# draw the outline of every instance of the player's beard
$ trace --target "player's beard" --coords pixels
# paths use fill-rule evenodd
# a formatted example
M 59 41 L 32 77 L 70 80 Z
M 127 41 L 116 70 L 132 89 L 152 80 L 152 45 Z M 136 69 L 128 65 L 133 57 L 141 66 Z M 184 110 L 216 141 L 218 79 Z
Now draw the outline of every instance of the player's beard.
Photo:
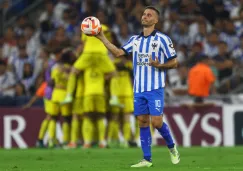
M 141 25 L 145 28 L 147 28 L 153 26 L 155 24 L 148 22 L 143 22 L 143 20 L 141 20 Z

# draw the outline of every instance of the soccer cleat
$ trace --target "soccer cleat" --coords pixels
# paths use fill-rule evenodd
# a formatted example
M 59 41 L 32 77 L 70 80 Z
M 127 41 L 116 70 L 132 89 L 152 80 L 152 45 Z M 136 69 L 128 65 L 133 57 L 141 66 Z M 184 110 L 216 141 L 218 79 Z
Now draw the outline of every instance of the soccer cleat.
M 73 101 L 73 97 L 71 95 L 67 95 L 64 100 L 64 101 L 61 102 L 61 104 L 67 104 L 72 102 Z
M 48 142 L 48 148 L 54 148 L 55 146 L 54 140 L 50 139 Z
M 45 148 L 43 141 L 44 140 L 37 140 L 36 145 L 37 148 Z
M 136 168 L 147 167 L 151 167 L 153 165 L 152 162 L 147 161 L 147 160 L 144 159 L 142 160 L 138 163 L 131 166 L 131 167 Z
M 66 149 L 73 149 L 77 148 L 77 144 L 75 143 L 70 142 L 70 143 L 64 146 L 63 148 Z
M 180 155 L 176 147 L 176 146 L 175 144 L 174 148 L 169 149 L 170 153 L 171 161 L 173 164 L 178 164 L 180 161 Z
M 81 147 L 84 149 L 88 149 L 91 148 L 91 144 L 85 144 Z

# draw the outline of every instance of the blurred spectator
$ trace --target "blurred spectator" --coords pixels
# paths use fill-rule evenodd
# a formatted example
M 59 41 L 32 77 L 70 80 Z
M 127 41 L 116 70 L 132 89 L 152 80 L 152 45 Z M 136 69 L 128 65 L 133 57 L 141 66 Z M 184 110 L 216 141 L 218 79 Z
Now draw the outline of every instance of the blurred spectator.
M 49 47 L 52 52 L 59 47 L 63 47 L 64 48 L 70 46 L 70 40 L 67 36 L 64 28 L 62 27 L 60 27 L 56 29 L 55 33 L 53 38 L 48 42 L 47 47 Z
M 55 23 L 55 19 L 53 11 L 54 11 L 54 4 L 50 1 L 46 1 L 45 5 L 45 9 L 41 14 L 39 18 L 39 21 L 40 23 L 44 21 L 48 21 L 48 20 L 53 24 Z
M 14 85 L 15 87 L 16 82 L 13 74 L 12 73 L 7 71 L 7 65 L 5 61 L 1 60 L 0 61 L 0 96 L 14 96 L 15 94 Z
M 9 66 L 14 73 L 16 77 L 17 81 L 19 81 L 23 79 L 23 75 L 24 65 L 26 63 L 32 63 L 30 64 L 34 65 L 34 59 L 28 56 L 28 54 L 26 52 L 26 47 L 24 46 L 20 46 L 18 47 L 19 51 L 19 54 L 16 56 L 11 56 L 9 60 Z
M 228 52 L 227 48 L 227 44 L 225 42 L 221 41 L 218 46 L 219 52 L 219 54 L 213 57 L 214 62 L 215 60 L 215 65 L 218 71 L 218 80 L 221 81 L 226 78 L 231 76 L 232 75 L 232 71 L 233 63 Z
M 188 76 L 188 92 L 191 96 L 195 97 L 195 102 L 203 102 L 203 98 L 209 96 L 211 89 L 215 94 L 215 88 L 214 90 L 213 84 L 215 80 L 215 77 L 209 65 L 211 60 L 210 60 L 208 56 L 201 56 L 198 63 L 193 67 L 190 70 Z
M 170 87 L 171 87 L 174 95 L 187 95 L 188 93 L 188 87 L 187 83 L 188 73 L 188 68 L 184 65 L 180 65 L 178 69 L 179 79 L 178 79 L 173 82 L 172 83 Z
M 203 52 L 202 45 L 201 43 L 194 43 L 192 47 L 190 52 L 186 61 L 186 65 L 190 68 L 197 64 L 198 60 L 202 57 L 200 56 L 203 56 Z
M 235 25 L 236 32 L 238 36 L 242 36 L 243 34 L 243 7 L 242 7 L 239 12 L 239 14 L 240 20 L 239 20 L 234 23 Z
M 19 16 L 17 20 L 16 24 L 14 28 L 14 32 L 18 35 L 16 36 L 19 36 L 24 34 L 24 28 L 27 23 L 28 19 L 27 16 Z
M 220 33 L 219 37 L 220 39 L 221 40 L 227 43 L 228 49 L 229 53 L 230 52 L 234 49 L 239 45 L 239 39 L 236 33 L 235 29 L 234 24 L 233 22 L 229 20 L 225 20 L 225 23 L 223 28 L 225 28 L 225 31 Z
M 217 31 L 213 31 L 209 34 L 208 34 L 207 38 L 203 45 L 204 50 L 204 54 L 205 54 L 211 58 L 216 55 L 218 54 L 218 50 L 219 36 Z
M 127 23 L 125 23 L 121 25 L 120 28 L 120 34 L 117 36 L 119 41 L 121 45 L 123 45 L 128 41 L 131 36 L 131 34 L 129 32 Z
M 24 34 L 26 42 L 26 51 L 29 57 L 34 58 L 36 58 L 37 57 L 39 52 L 40 46 L 39 36 L 37 32 L 35 32 L 35 29 L 33 25 L 29 24 L 25 26 L 24 30 Z
M 243 36 L 242 34 L 240 41 L 240 46 L 239 46 L 232 52 L 232 56 L 236 62 L 237 63 L 243 63 Z
M 178 30 L 171 35 L 173 37 L 171 37 L 174 42 L 176 42 L 176 44 L 181 45 L 190 45 L 190 41 L 191 43 L 190 38 L 188 32 L 188 26 L 185 22 L 181 21 L 178 25 Z
M 69 7 L 68 0 L 58 0 L 58 1 L 54 8 L 54 15 L 55 21 L 60 21 L 61 23 L 65 23 L 63 20 L 63 14 L 64 10 L 68 9 Z
M 214 25 L 215 20 L 216 16 L 214 15 L 216 15 L 214 4 L 214 0 L 205 0 L 200 4 L 200 8 L 202 12 L 202 13 L 209 22 L 213 25 Z
M 13 29 L 12 27 L 8 27 L 6 30 L 3 41 L 2 57 L 6 59 L 7 60 L 10 56 L 17 55 L 18 52 L 17 47 L 17 42 L 15 38 L 15 34 Z
M 22 96 L 26 96 L 27 94 L 25 90 L 25 88 L 23 84 L 22 83 L 18 83 L 15 87 L 15 96 L 19 97 Z
M 25 63 L 24 66 L 23 73 L 23 77 L 20 81 L 23 85 L 25 89 L 25 92 L 28 94 L 34 94 L 35 90 L 34 87 L 35 89 L 35 78 L 33 74 L 33 66 L 29 63 Z

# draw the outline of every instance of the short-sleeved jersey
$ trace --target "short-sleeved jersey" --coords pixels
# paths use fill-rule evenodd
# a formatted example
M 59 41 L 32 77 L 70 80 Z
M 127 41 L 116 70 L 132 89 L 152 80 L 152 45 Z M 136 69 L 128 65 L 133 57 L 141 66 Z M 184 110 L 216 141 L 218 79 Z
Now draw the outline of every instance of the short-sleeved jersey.
M 142 32 L 140 35 L 132 36 L 126 44 L 122 48 L 126 54 L 132 53 L 133 59 L 134 86 L 134 92 L 137 93 L 154 90 L 155 89 L 163 88 L 165 85 L 165 80 L 166 80 L 165 76 L 166 72 L 163 70 L 158 69 L 149 65 L 149 57 L 151 56 L 154 61 L 157 56 L 161 64 L 162 64 L 176 57 L 176 52 L 173 46 L 171 39 L 166 35 L 158 31 L 154 30 L 149 36 L 144 36 Z
M 84 90 L 84 96 L 95 95 L 104 95 L 104 86 L 105 82 L 104 73 L 98 68 L 89 68 L 84 71 L 84 81 L 85 85 Z
M 86 34 L 82 34 L 81 39 L 85 44 L 83 51 L 84 54 L 89 53 L 87 54 L 92 53 L 99 53 L 103 54 L 108 55 L 108 51 L 107 49 L 102 42 L 98 39 L 94 37 L 85 35 Z M 102 29 L 105 34 L 108 34 L 108 27 L 104 25 L 102 25 Z
M 116 95 L 122 97 L 132 97 L 133 95 L 133 91 L 132 87 L 131 76 L 130 72 L 132 69 L 132 63 L 131 61 L 127 61 L 124 66 L 125 67 L 119 68 L 117 68 L 117 76 L 113 77 L 112 79 L 111 88 L 111 92 L 115 92 Z M 121 60 L 120 58 L 116 58 L 114 61 L 115 64 L 120 62 Z
M 55 87 L 57 86 L 65 88 L 67 87 L 68 77 L 70 70 L 71 66 L 67 64 L 58 64 L 58 63 L 54 65 L 51 72 L 51 77 L 53 81 L 54 79 Z

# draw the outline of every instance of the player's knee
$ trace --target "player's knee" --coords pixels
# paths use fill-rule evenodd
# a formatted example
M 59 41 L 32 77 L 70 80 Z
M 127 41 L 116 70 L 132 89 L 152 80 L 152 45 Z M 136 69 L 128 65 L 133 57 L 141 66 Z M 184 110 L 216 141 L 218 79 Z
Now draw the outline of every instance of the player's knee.
M 64 121 L 64 122 L 71 123 L 72 117 L 70 116 L 65 116 L 63 117 Z
M 57 116 L 51 116 L 51 120 L 55 120 L 56 121 L 57 120 Z
M 72 119 L 77 120 L 79 120 L 79 116 L 77 114 L 73 114 L 72 117 Z
M 125 114 L 124 116 L 124 120 L 125 122 L 129 122 L 130 120 L 130 116 L 132 115 L 129 114 Z
M 46 115 L 46 118 L 45 119 L 49 121 L 53 118 L 49 115 Z
M 148 116 L 146 115 L 141 115 L 137 117 L 138 121 L 140 127 L 146 127 L 150 125 L 149 114 Z
M 154 128 L 161 128 L 162 126 L 163 120 L 162 116 L 152 116 L 151 121 Z

